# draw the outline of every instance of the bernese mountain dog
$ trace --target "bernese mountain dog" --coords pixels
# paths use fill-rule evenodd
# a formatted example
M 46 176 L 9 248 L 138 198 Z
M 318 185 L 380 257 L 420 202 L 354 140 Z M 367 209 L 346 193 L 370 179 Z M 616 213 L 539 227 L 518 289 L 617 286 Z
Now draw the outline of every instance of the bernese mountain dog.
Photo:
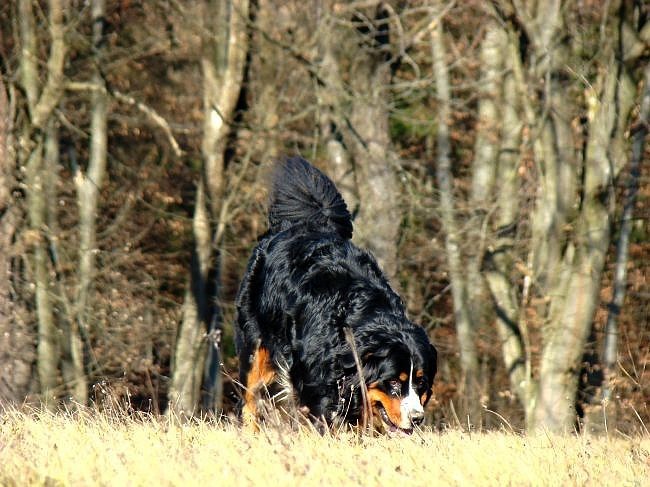
M 273 174 L 268 221 L 269 228 L 253 251 L 237 296 L 236 344 L 240 367 L 240 381 L 243 387 L 241 410 L 243 422 L 256 428 L 261 420 L 261 400 L 268 400 L 281 388 L 287 388 L 302 412 L 314 421 L 321 421 L 330 426 L 345 424 L 373 426 L 377 431 L 388 433 L 409 433 L 424 420 L 424 407 L 431 396 L 436 367 L 437 355 L 424 329 L 407 318 L 403 302 L 389 284 L 373 256 L 352 243 L 352 219 L 345 202 L 330 179 L 301 157 L 293 157 L 278 162 Z

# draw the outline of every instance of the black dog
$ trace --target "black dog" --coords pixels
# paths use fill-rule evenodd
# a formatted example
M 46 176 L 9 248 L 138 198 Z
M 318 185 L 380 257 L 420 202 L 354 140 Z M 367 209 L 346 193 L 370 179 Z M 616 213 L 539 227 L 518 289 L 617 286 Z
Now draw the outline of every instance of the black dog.
M 385 432 L 410 432 L 413 426 L 423 422 L 423 408 L 429 399 L 436 370 L 436 350 L 430 343 L 423 328 L 408 320 L 401 299 L 391 288 L 372 256 L 351 243 L 352 221 L 345 202 L 330 179 L 303 159 L 296 157 L 279 162 L 275 170 L 269 210 L 269 230 L 260 240 L 251 257 L 237 297 L 236 337 L 240 368 L 240 380 L 244 387 L 242 414 L 246 423 L 257 425 L 259 392 L 269 393 L 281 383 L 291 388 L 291 394 L 302 410 L 315 419 L 334 425 L 346 421 L 352 424 L 372 423 L 377 430 Z M 366 391 L 362 391 L 358 375 L 361 368 Z

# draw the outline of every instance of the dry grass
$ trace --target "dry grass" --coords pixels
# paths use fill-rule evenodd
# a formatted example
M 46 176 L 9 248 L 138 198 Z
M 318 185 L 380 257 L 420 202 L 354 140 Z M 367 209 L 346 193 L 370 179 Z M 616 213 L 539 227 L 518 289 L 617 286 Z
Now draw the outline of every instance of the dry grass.
M 254 434 L 230 425 L 205 422 L 182 426 L 163 420 L 144 417 L 135 420 L 113 415 L 82 413 L 60 415 L 8 412 L 0 415 L 0 485 L 152 485 L 156 486 L 177 485 L 288 485 L 450 485 L 594 485 L 641 486 L 650 484 L 650 437 L 624 438 L 557 437 L 545 435 L 525 437 L 504 433 L 469 434 L 452 430 L 442 433 L 424 432 L 400 439 L 361 437 L 348 433 L 321 436 L 310 430 L 280 432 L 270 428 Z

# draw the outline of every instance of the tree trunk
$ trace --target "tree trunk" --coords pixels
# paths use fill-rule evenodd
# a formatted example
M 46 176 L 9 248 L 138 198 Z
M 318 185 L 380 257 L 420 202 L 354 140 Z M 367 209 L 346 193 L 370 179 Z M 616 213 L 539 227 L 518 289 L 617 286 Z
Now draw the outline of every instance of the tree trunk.
M 386 102 L 390 71 L 388 62 L 367 55 L 365 59 L 359 59 L 357 65 L 352 69 L 350 82 L 354 94 L 349 120 L 354 130 L 349 136 L 351 151 L 353 155 L 359 199 L 359 208 L 355 224 L 355 239 L 360 245 L 373 253 L 389 279 L 393 279 L 397 271 L 397 243 L 400 220 L 399 203 L 399 192 L 396 169 L 400 165 L 396 156 L 389 148 L 388 108 Z
M 66 55 L 66 48 L 64 36 L 63 13 L 62 0 L 50 0 L 48 4 L 50 45 L 50 51 L 47 63 L 46 81 L 39 93 L 38 52 L 36 30 L 32 7 L 30 0 L 19 0 L 20 27 L 22 52 L 20 57 L 22 76 L 22 84 L 27 96 L 32 129 L 42 129 L 59 101 L 63 88 L 63 71 Z
M 91 93 L 91 117 L 89 159 L 87 170 L 85 175 L 80 168 L 76 168 L 75 179 L 80 217 L 79 228 L 80 245 L 79 250 L 79 287 L 77 295 L 76 313 L 79 326 L 83 328 L 88 328 L 88 308 L 92 306 L 90 296 L 95 275 L 95 257 L 98 252 L 96 238 L 97 215 L 100 190 L 106 175 L 107 151 L 107 121 L 108 99 L 103 78 L 96 67 L 93 76 L 93 83 L 96 87 Z M 105 8 L 104 0 L 93 0 L 92 4 L 94 61 L 98 67 L 102 62 L 103 39 L 102 24 L 104 20 Z
M 358 188 L 352 158 L 349 150 L 344 141 L 346 130 L 346 117 L 344 107 L 348 106 L 350 97 L 342 77 L 340 61 L 337 57 L 336 49 L 340 47 L 340 38 L 335 33 L 340 32 L 341 27 L 336 25 L 336 17 L 330 15 L 319 24 L 318 37 L 319 56 L 321 61 L 318 67 L 319 76 L 324 82 L 317 85 L 317 94 L 319 113 L 319 123 L 322 140 L 329 164 L 329 173 L 344 199 L 352 215 L 356 215 L 359 205 Z
M 487 249 L 482 269 L 492 297 L 497 329 L 501 343 L 503 358 L 511 389 L 529 416 L 533 403 L 530 350 L 530 344 L 525 342 L 526 333 L 521 331 L 527 328 L 518 301 L 517 285 L 513 278 L 515 274 L 513 252 L 519 214 L 519 203 L 518 198 L 519 180 L 517 172 L 520 162 L 520 150 L 522 125 L 519 115 L 520 105 L 514 100 L 505 102 L 512 93 L 516 93 L 516 83 L 514 79 L 513 66 L 514 58 L 519 56 L 519 47 L 513 41 L 513 37 L 504 31 L 500 43 L 502 51 L 506 57 L 501 82 L 501 130 L 496 179 L 500 182 L 497 195 L 496 220 L 496 243 Z
M 278 86 L 283 83 L 283 78 L 287 75 L 283 53 L 270 39 L 278 39 L 286 25 L 286 6 L 278 4 L 272 0 L 259 0 L 255 9 L 255 1 L 251 7 L 251 18 L 255 19 L 253 38 L 254 48 L 250 50 L 252 59 L 248 67 L 249 78 L 247 91 L 253 100 L 248 109 L 252 114 L 253 125 L 257 134 L 264 134 L 251 142 L 255 147 L 255 155 L 268 162 L 278 159 L 281 155 L 280 139 L 281 135 L 283 118 L 278 111 L 281 99 L 278 95 Z
M 480 268 L 487 227 L 485 221 L 490 216 L 493 197 L 493 188 L 497 171 L 498 144 L 500 131 L 502 102 L 499 82 L 503 69 L 503 56 L 508 38 L 493 19 L 488 26 L 485 37 L 481 45 L 481 53 L 480 57 L 482 66 L 481 83 L 479 87 L 478 116 L 472 166 L 472 175 L 470 199 L 470 208 L 474 215 L 473 222 L 469 225 L 471 241 L 484 244 L 476 246 L 467 258 L 467 272 L 468 294 L 471 305 L 471 318 L 477 328 L 486 321 L 484 282 L 480 275 Z
M 203 19 L 201 64 L 203 76 L 204 119 L 202 149 L 204 161 L 203 173 L 198 186 L 194 222 L 195 249 L 189 287 L 185 295 L 182 321 L 177 339 L 172 381 L 169 393 L 171 413 L 181 418 L 189 417 L 196 413 L 202 396 L 204 408 L 217 411 L 221 405 L 221 382 L 218 340 L 220 329 L 218 303 L 220 260 L 217 237 L 223 234 L 222 201 L 225 183 L 225 153 L 227 140 L 243 78 L 248 44 L 247 24 L 249 16 L 249 0 L 208 0 L 200 13 Z M 211 337 L 216 346 L 209 347 L 209 357 L 206 357 L 206 337 Z M 210 224 L 211 220 L 217 223 L 214 231 Z M 203 397 L 200 390 L 203 384 L 204 390 Z
M 532 233 L 530 256 L 532 279 L 545 298 L 559 297 L 551 292 L 563 284 L 558 281 L 563 257 L 563 250 L 566 246 L 566 224 L 575 214 L 577 203 L 576 185 L 580 161 L 573 135 L 574 131 L 571 125 L 573 118 L 578 111 L 575 96 L 569 89 L 569 81 L 562 74 L 570 54 L 567 42 L 556 42 L 556 37 L 567 29 L 560 11 L 558 2 L 554 0 L 547 10 L 539 9 L 537 16 L 528 27 L 533 36 L 533 46 L 526 74 L 526 87 L 519 90 L 525 92 L 526 117 L 539 181 L 534 211 L 531 217 Z M 542 305 L 539 310 L 541 316 L 547 312 Z
M 33 249 L 33 267 L 38 327 L 37 367 L 43 402 L 49 407 L 53 407 L 59 381 L 58 368 L 60 358 L 59 331 L 54 320 L 51 298 L 49 261 L 47 251 L 47 224 L 46 185 L 52 182 L 43 165 L 44 135 L 47 123 L 54 109 L 59 102 L 63 88 L 63 70 L 66 52 L 63 21 L 63 7 L 60 0 L 50 0 L 48 7 L 50 46 L 45 83 L 41 88 L 39 80 L 37 39 L 32 5 L 29 0 L 19 0 L 21 54 L 20 58 L 21 84 L 27 96 L 30 123 L 23 128 L 20 145 L 23 150 L 20 159 L 25 168 L 25 177 L 31 242 Z
M 43 402 L 49 407 L 53 407 L 57 396 L 56 391 L 59 383 L 58 374 L 58 368 L 60 356 L 59 339 L 59 331 L 55 323 L 51 299 L 51 291 L 47 252 L 45 190 L 44 185 L 48 183 L 43 168 L 43 141 L 38 140 L 28 159 L 26 167 L 26 183 L 28 190 L 28 196 L 27 200 L 33 251 L 34 256 L 33 265 L 36 305 L 36 312 L 38 327 L 37 367 Z
M 75 316 L 68 327 L 67 345 L 70 351 L 69 361 L 62 366 L 69 371 L 74 379 L 73 396 L 81 405 L 87 401 L 87 386 L 83 362 L 83 350 L 80 333 L 89 329 L 88 310 L 92 308 L 91 296 L 93 283 L 95 278 L 95 263 L 98 250 L 96 240 L 96 223 L 100 192 L 106 173 L 107 149 L 107 121 L 108 99 L 103 78 L 99 72 L 98 66 L 102 65 L 103 37 L 103 25 L 105 13 L 105 0 L 93 0 L 92 5 L 93 53 L 95 68 L 92 78 L 97 89 L 92 90 L 90 107 L 91 115 L 89 159 L 86 175 L 78 167 L 74 176 L 77 189 L 77 199 L 79 211 L 79 284 L 75 307 Z
M 248 44 L 247 24 L 249 15 L 249 0 L 207 0 L 202 11 L 203 21 L 201 65 L 203 76 L 203 102 L 204 114 L 202 152 L 204 159 L 204 174 L 210 211 L 212 217 L 218 217 L 224 189 L 225 173 L 224 159 L 227 139 L 231 129 L 232 120 L 243 80 Z
M 604 67 L 598 84 L 599 92 L 594 88 L 590 94 L 596 101 L 596 109 L 590 113 L 589 126 L 589 135 L 585 152 L 583 197 L 573 245 L 575 252 L 566 252 L 563 266 L 568 269 L 566 285 L 560 284 L 566 291 L 564 299 L 552 311 L 545 334 L 547 338 L 541 358 L 539 388 L 532 425 L 559 432 L 568 432 L 574 430 L 576 419 L 575 404 L 579 365 L 597 305 L 606 253 L 610 242 L 610 225 L 611 211 L 609 200 L 613 180 L 627 160 L 624 135 L 633 101 L 634 87 L 623 66 L 621 53 L 617 52 L 623 20 L 618 6 L 612 13 L 609 36 L 605 47 L 608 51 L 608 62 Z
M 16 161 L 13 149 L 13 113 L 4 83 L 0 78 L 0 407 L 21 404 L 27 396 L 34 356 L 33 340 L 25 319 L 25 311 L 19 300 L 14 286 L 15 278 L 13 274 L 12 263 L 18 257 L 19 251 L 15 248 L 16 237 L 21 220 L 21 215 L 12 193 L 16 183 L 14 175 L 16 168 Z
M 205 364 L 207 323 L 206 310 L 206 285 L 205 280 L 208 273 L 207 264 L 202 267 L 202 263 L 208 263 L 211 241 L 209 218 L 203 185 L 199 182 L 193 220 L 193 232 L 195 236 L 195 248 L 192 256 L 190 286 L 186 289 L 182 311 L 182 319 L 177 338 L 174 359 L 172 366 L 173 374 L 169 394 L 170 403 L 169 412 L 183 420 L 188 419 L 198 412 L 201 395 L 201 387 Z
M 478 116 L 474 149 L 474 159 L 472 165 L 471 197 L 472 209 L 487 212 L 489 206 L 496 174 L 496 163 L 499 145 L 500 119 L 502 104 L 501 100 L 500 83 L 503 70 L 503 57 L 505 53 L 504 48 L 507 41 L 506 35 L 495 20 L 491 20 L 487 27 L 487 31 L 481 45 L 481 53 L 480 57 L 482 70 L 481 81 L 478 91 L 480 96 L 478 103 Z
M 478 90 L 478 114 L 472 171 L 471 190 L 469 199 L 471 215 L 464 240 L 473 242 L 473 246 L 465 246 L 466 250 L 459 253 L 464 256 L 465 280 L 467 288 L 467 301 L 469 309 L 469 319 L 474 330 L 484 329 L 491 317 L 488 291 L 485 280 L 481 274 L 481 269 L 489 228 L 488 223 L 491 217 L 494 197 L 493 189 L 497 172 L 498 141 L 501 128 L 501 111 L 502 107 L 499 81 L 503 71 L 503 59 L 507 38 L 494 19 L 488 25 L 481 47 L 480 57 L 481 61 L 481 80 Z M 481 377 L 479 394 L 484 397 L 490 397 L 489 382 Z
M 481 426 L 481 407 L 479 395 L 478 379 L 479 367 L 473 327 L 471 322 L 466 283 L 463 268 L 458 229 L 454 213 L 453 183 L 451 169 L 449 130 L 451 98 L 445 54 L 446 54 L 441 23 L 436 19 L 436 24 L 431 31 L 431 39 L 434 76 L 438 101 L 437 132 L 437 163 L 436 174 L 440 195 L 440 210 L 443 229 L 445 233 L 445 244 L 453 299 L 454 315 L 459 345 L 461 366 L 463 377 L 461 395 L 466 401 L 464 414 L 471 425 Z

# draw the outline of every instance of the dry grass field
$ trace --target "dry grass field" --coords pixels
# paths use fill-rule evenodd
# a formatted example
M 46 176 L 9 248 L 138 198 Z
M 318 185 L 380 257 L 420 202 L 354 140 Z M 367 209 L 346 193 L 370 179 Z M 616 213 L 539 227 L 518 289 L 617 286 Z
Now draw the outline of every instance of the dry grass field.
M 650 440 L 648 436 L 634 438 L 613 434 L 608 437 L 560 437 L 545 435 L 526 437 L 503 432 L 472 434 L 451 430 L 441 433 L 425 431 L 403 438 L 357 436 L 351 433 L 320 435 L 306 428 L 301 431 L 280 431 L 271 427 L 258 433 L 245 432 L 235 426 L 204 421 L 180 427 L 165 420 L 144 417 L 126 420 L 124 416 L 87 413 L 60 414 L 8 412 L 0 415 L 0 486 L 44 485 L 180 486 L 313 485 L 401 485 L 405 486 L 444 485 L 474 486 L 479 485 L 545 485 L 637 486 L 650 485 Z

